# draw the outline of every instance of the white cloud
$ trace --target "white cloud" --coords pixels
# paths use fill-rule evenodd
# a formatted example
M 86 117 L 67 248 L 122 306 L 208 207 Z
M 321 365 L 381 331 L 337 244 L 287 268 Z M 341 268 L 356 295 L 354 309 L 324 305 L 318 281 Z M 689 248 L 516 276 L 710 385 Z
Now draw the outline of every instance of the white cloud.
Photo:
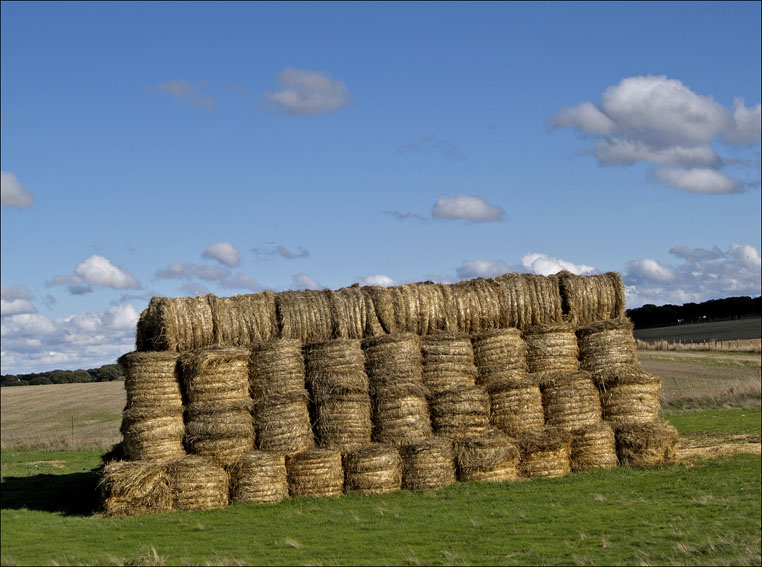
M 491 222 L 503 220 L 505 212 L 500 206 L 490 204 L 480 197 L 464 194 L 453 197 L 445 195 L 440 195 L 437 200 L 434 206 L 432 215 L 434 218 L 449 219 L 462 219 L 477 222 Z
M 316 290 L 324 287 L 306 273 L 300 273 L 293 276 L 292 280 L 292 284 L 291 288 L 298 290 L 309 289 Z
M 29 300 L 34 298 L 31 293 L 25 285 L 22 284 L 15 287 L 0 285 L 0 299 L 11 300 L 21 299 L 22 300 Z
M 165 92 L 171 96 L 188 104 L 191 106 L 209 111 L 215 110 L 217 106 L 217 102 L 216 97 L 200 91 L 208 85 L 205 83 L 200 83 L 195 86 L 190 85 L 186 80 L 174 80 L 164 83 L 158 83 L 158 90 Z
M 716 168 L 722 166 L 722 160 L 709 145 L 689 146 L 691 147 L 673 146 L 659 149 L 651 147 L 641 141 L 617 139 L 600 139 L 593 148 L 593 152 L 600 165 L 632 165 L 640 161 L 693 167 L 704 166 Z
M 314 116 L 332 112 L 351 104 L 354 96 L 348 90 L 344 82 L 332 79 L 326 72 L 287 68 L 277 75 L 277 81 L 283 90 L 266 93 L 267 98 L 282 110 L 291 115 L 310 115 Z
M 261 284 L 246 274 L 239 273 L 233 276 L 222 278 L 220 281 L 220 285 L 227 288 L 234 289 L 243 289 L 255 292 L 259 292 L 265 289 Z
M 733 120 L 734 118 L 734 128 L 726 134 L 725 139 L 729 143 L 737 144 L 758 142 L 761 138 L 762 124 L 762 104 L 758 104 L 754 107 L 746 108 L 744 98 L 736 98 L 733 103 L 734 109 Z
M 595 271 L 594 267 L 581 264 L 576 264 L 562 259 L 551 257 L 542 253 L 528 253 L 521 257 L 521 262 L 525 269 L 532 273 L 545 276 L 554 274 L 562 270 L 566 270 L 575 274 L 583 275 Z
M 362 278 L 358 282 L 360 285 L 377 286 L 387 287 L 396 285 L 395 281 L 388 276 L 381 274 L 375 274 L 373 275 L 369 275 Z
M 697 193 L 712 194 L 727 194 L 738 193 L 743 190 L 743 182 L 733 179 L 714 169 L 706 168 L 694 168 L 690 169 L 678 168 L 656 168 L 650 172 L 649 177 L 665 185 L 680 190 Z
M 667 266 L 652 259 L 639 259 L 628 263 L 623 279 L 626 289 L 628 307 L 633 308 L 648 303 L 656 304 L 698 302 L 732 296 L 760 296 L 762 285 L 760 271 L 761 262 L 759 250 L 750 244 L 731 244 L 725 253 L 716 246 L 711 250 L 678 246 L 671 249 L 670 253 L 682 262 L 676 265 Z
M 93 291 L 91 285 L 95 285 L 120 289 L 141 289 L 140 285 L 124 266 L 118 267 L 112 265 L 108 259 L 100 255 L 95 254 L 77 265 L 72 274 L 57 275 L 51 280 L 46 282 L 46 287 L 61 285 L 68 286 L 68 291 L 76 296 Z
M 3 317 L 11 315 L 26 314 L 32 314 L 37 312 L 36 308 L 29 300 L 23 299 L 0 299 L 0 315 Z
M 135 349 L 135 330 L 139 314 L 131 304 L 113 306 L 103 312 L 95 313 L 83 312 L 53 320 L 39 314 L 21 314 L 2 318 L 2 373 L 24 373 L 58 369 L 92 368 L 115 362 L 120 355 Z
M 263 248 L 251 248 L 252 252 L 262 260 L 266 260 L 275 257 L 279 257 L 288 260 L 301 259 L 310 257 L 310 252 L 302 247 L 298 247 L 297 251 L 293 251 L 281 245 L 276 245 Z M 275 244 L 270 242 L 266 244 Z
M 492 278 L 512 271 L 511 267 L 501 260 L 493 261 L 478 260 L 464 261 L 461 266 L 456 269 L 457 276 L 461 279 L 467 279 L 480 277 L 487 278 Z
M 565 107 L 560 108 L 553 120 L 553 125 L 557 127 L 573 127 L 579 131 L 594 134 L 609 134 L 614 130 L 615 124 L 609 117 L 589 102 L 583 102 L 573 108 Z
M 35 201 L 34 197 L 28 189 L 20 184 L 13 172 L 0 171 L 0 205 L 3 206 L 21 208 L 28 208 L 33 206 Z
M 202 254 L 202 257 L 216 260 L 222 264 L 232 268 L 240 265 L 239 256 L 240 252 L 235 246 L 228 242 L 220 242 L 209 245 Z
M 212 281 L 221 279 L 230 275 L 230 271 L 226 268 L 215 266 L 202 266 L 191 263 L 176 262 L 163 269 L 157 269 L 154 273 L 154 277 L 162 279 L 190 279 L 194 277 L 207 281 Z

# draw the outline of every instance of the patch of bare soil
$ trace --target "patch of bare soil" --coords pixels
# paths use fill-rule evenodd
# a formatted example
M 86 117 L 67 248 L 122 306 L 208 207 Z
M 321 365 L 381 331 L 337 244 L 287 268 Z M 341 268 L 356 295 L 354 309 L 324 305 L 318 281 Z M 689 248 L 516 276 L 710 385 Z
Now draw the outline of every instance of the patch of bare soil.
M 762 446 L 759 436 L 749 435 L 707 435 L 708 431 L 704 434 L 697 438 L 693 436 L 680 437 L 677 450 L 677 460 L 683 462 L 689 461 L 696 458 L 705 459 L 745 454 L 762 455 Z

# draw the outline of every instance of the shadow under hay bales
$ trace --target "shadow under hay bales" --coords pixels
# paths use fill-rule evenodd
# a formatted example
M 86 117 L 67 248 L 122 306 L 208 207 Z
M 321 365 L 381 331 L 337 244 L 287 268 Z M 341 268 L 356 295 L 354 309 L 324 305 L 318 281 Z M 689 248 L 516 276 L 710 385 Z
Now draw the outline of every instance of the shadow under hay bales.
M 98 467 L 89 471 L 61 475 L 51 474 L 43 474 L 21 477 L 8 476 L 3 478 L 1 488 L 0 508 L 18 510 L 23 509 L 56 513 L 66 516 L 88 516 L 99 510 L 99 503 L 97 487 L 102 469 Z

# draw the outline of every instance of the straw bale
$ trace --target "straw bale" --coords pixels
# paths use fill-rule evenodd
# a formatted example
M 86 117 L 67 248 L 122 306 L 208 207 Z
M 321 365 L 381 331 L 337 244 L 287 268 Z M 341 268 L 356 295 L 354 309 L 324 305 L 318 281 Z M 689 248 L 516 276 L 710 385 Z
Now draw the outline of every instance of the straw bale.
M 661 380 L 658 376 L 647 373 L 636 365 L 629 368 L 618 368 L 597 377 L 604 420 L 619 423 L 634 424 L 651 422 L 658 418 L 660 407 L 660 400 Z
M 115 444 L 105 453 L 100 456 L 101 461 L 104 465 L 114 461 L 123 460 L 129 459 L 128 458 L 125 451 L 123 441 Z
M 541 392 L 536 375 L 531 375 L 519 381 L 508 380 L 510 381 L 493 382 L 488 389 L 490 400 L 490 423 L 510 436 L 517 437 L 529 430 L 543 429 L 545 422 Z
M 314 429 L 319 447 L 329 449 L 336 449 L 344 452 L 371 442 L 372 429 L 371 412 L 371 402 L 369 394 L 355 393 L 336 394 L 330 397 L 316 400 L 314 408 L 315 416 Z
M 455 327 L 458 331 L 468 334 L 499 328 L 501 323 L 501 305 L 499 297 L 499 289 L 496 283 L 492 280 L 481 278 L 475 278 L 450 285 L 451 295 L 447 298 L 454 303 L 448 309 L 456 315 Z
M 342 495 L 344 480 L 341 453 L 337 451 L 316 448 L 299 453 L 287 459 L 286 463 L 289 492 L 292 496 L 330 497 Z
M 230 403 L 211 403 L 205 402 L 188 404 L 185 411 L 186 431 L 185 443 L 189 453 L 208 457 L 221 464 L 228 465 L 235 461 L 243 454 L 252 450 L 254 446 L 254 429 L 250 413 L 251 403 L 248 399 Z
M 582 471 L 597 468 L 610 468 L 618 465 L 618 459 L 616 450 L 615 435 L 611 425 L 605 422 L 584 426 L 573 431 L 571 441 L 570 454 L 572 471 Z
M 402 479 L 401 457 L 396 447 L 389 445 L 375 443 L 358 448 L 345 454 L 343 458 L 343 463 L 345 474 L 345 489 L 347 493 L 375 494 L 395 492 L 401 489 Z
M 496 277 L 493 281 L 497 288 L 497 293 L 500 306 L 500 327 L 525 329 L 533 325 L 558 323 L 562 321 L 562 304 L 559 283 L 557 277 L 547 277 L 530 274 L 522 274 L 509 273 Z
M 205 457 L 218 464 L 226 466 L 232 464 L 244 454 L 254 450 L 254 439 L 252 435 L 251 437 L 199 437 L 185 442 L 189 453 L 193 456 L 200 456 Z
M 529 327 L 524 333 L 525 340 L 527 345 L 527 369 L 529 373 L 552 372 L 575 372 L 579 370 L 578 351 L 577 339 L 573 329 L 569 324 L 563 323 L 540 325 Z
M 257 442 L 259 449 L 291 455 L 313 447 L 315 445 L 308 407 L 308 394 L 306 390 L 301 390 L 267 398 L 255 407 L 255 423 Z
M 134 352 L 125 354 L 117 360 L 124 373 L 128 407 L 165 408 L 175 408 L 181 411 L 183 403 L 180 383 L 179 370 L 177 366 L 178 352 Z
M 155 409 L 133 408 L 124 411 L 120 430 L 123 435 L 123 448 L 126 456 L 132 461 L 173 458 L 180 457 L 186 455 L 183 443 L 185 429 L 182 410 L 159 408 Z
M 633 336 L 633 326 L 630 320 L 626 318 L 618 318 L 596 322 L 577 330 L 581 368 L 598 375 L 611 370 L 616 367 L 629 366 L 637 363 L 636 348 L 635 340 Z
M 185 510 L 207 509 L 227 506 L 229 501 L 228 475 L 225 469 L 209 459 L 197 456 L 191 455 L 184 458 L 169 462 L 166 466 L 173 497 L 173 508 Z
M 459 476 L 462 481 L 474 480 L 499 482 L 516 479 L 518 474 L 519 450 L 512 439 L 500 431 L 493 429 L 482 435 L 470 436 L 465 437 L 455 444 L 455 453 Z
M 518 443 L 521 457 L 519 467 L 522 475 L 530 478 L 541 477 L 556 477 L 563 476 L 569 473 L 571 468 L 570 459 L 570 435 L 568 431 L 550 427 L 537 431 L 527 431 L 518 439 Z
M 259 402 L 268 397 L 278 397 L 296 391 L 305 390 L 305 369 L 301 341 L 294 339 L 277 339 L 272 341 L 254 343 L 251 348 L 249 379 L 251 397 L 255 402 Z
M 230 467 L 229 471 L 231 490 L 231 502 L 263 503 L 270 502 L 279 502 L 288 496 L 288 485 L 284 454 L 262 451 L 254 451 L 244 455 Z
M 207 296 L 211 307 L 214 333 L 214 344 L 225 346 L 237 346 L 246 345 L 258 341 L 267 341 L 271 340 L 279 335 L 275 304 L 275 294 L 269 290 L 261 293 L 254 294 L 236 295 L 232 297 L 216 297 L 213 293 Z
M 438 435 L 456 439 L 466 436 L 484 434 L 489 428 L 489 417 L 490 413 L 489 396 L 485 388 L 478 386 L 460 386 L 434 394 L 430 403 L 431 419 L 434 432 Z
M 373 391 L 373 438 L 376 442 L 400 445 L 431 436 L 432 430 L 428 403 L 427 399 L 428 391 L 425 387 L 417 383 L 411 383 L 377 387 Z
M 592 425 L 600 422 L 602 418 L 602 411 L 598 390 L 589 373 L 583 372 L 575 373 L 562 373 L 542 374 L 540 383 L 545 417 L 545 422 L 547 426 L 569 429 L 574 429 L 587 425 Z
M 332 337 L 338 338 L 361 339 L 365 336 L 375 336 L 383 333 L 370 297 L 359 285 L 355 285 L 334 291 L 326 290 L 329 300 L 332 319 Z
M 425 336 L 421 340 L 423 383 L 430 389 L 433 394 L 458 386 L 475 386 L 477 371 L 474 361 L 473 348 L 469 337 L 463 334 L 442 332 Z
M 492 383 L 507 380 L 519 380 L 525 377 L 527 368 L 527 354 L 526 345 L 519 330 L 514 328 L 493 330 L 481 333 L 472 337 L 475 364 L 478 372 L 476 380 L 477 384 L 488 386 Z
M 429 281 L 416 284 L 412 284 L 418 295 L 419 316 L 417 333 L 422 336 L 434 333 L 448 330 L 454 328 L 452 322 L 448 320 L 448 314 L 449 312 L 445 303 L 446 297 L 444 291 L 444 285 Z
M 671 462 L 675 459 L 678 434 L 674 427 L 662 419 L 658 419 L 649 423 L 629 424 L 615 424 L 616 444 L 620 462 L 623 466 L 638 467 L 652 467 Z
M 453 442 L 449 439 L 435 436 L 413 442 L 402 446 L 400 450 L 402 459 L 402 484 L 403 488 L 416 491 L 431 490 L 437 490 L 456 482 L 456 471 Z
M 104 466 L 98 486 L 100 496 L 104 512 L 110 516 L 129 516 L 171 510 L 173 503 L 172 491 L 167 473 L 166 461 L 161 460 L 141 461 L 123 461 L 117 460 L 109 462 Z
M 208 346 L 214 344 L 214 332 L 211 306 L 206 296 L 179 298 L 153 297 L 146 311 L 141 315 L 137 329 L 136 346 L 139 350 L 151 350 L 183 352 Z
M 603 275 L 579 276 L 563 270 L 557 274 L 566 317 L 574 325 L 580 327 L 600 320 L 621 318 L 625 316 L 625 301 L 624 288 L 620 275 L 611 271 Z
M 369 299 L 368 310 L 372 309 L 375 314 L 375 318 L 380 326 L 382 332 L 378 333 L 374 332 L 372 336 L 384 333 L 390 334 L 399 332 L 396 321 L 394 303 L 392 300 L 392 293 L 389 288 L 380 286 L 364 286 L 362 289 Z
M 353 339 L 335 339 L 330 341 L 309 344 L 305 348 L 306 379 L 313 398 L 317 402 L 336 395 L 351 394 L 368 394 L 369 390 L 368 378 L 365 372 L 364 358 L 360 341 Z
M 183 354 L 179 359 L 187 400 L 192 404 L 197 402 L 212 403 L 220 403 L 249 399 L 249 349 L 242 347 L 210 347 Z
M 330 340 L 333 335 L 333 322 L 330 299 L 328 290 L 301 290 L 279 292 L 276 297 L 276 310 L 281 338 L 298 339 L 305 343 Z
M 365 357 L 365 367 L 371 389 L 398 384 L 417 383 L 423 384 L 422 374 L 423 370 L 419 336 L 411 333 L 396 333 L 367 339 L 362 342 L 362 346 Z

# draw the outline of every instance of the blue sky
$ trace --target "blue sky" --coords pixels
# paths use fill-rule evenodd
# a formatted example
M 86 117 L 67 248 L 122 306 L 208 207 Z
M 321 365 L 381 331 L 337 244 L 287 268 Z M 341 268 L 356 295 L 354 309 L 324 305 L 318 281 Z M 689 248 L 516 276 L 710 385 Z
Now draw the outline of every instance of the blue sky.
M 451 281 L 512 271 L 550 274 L 564 267 L 578 273 L 621 272 L 628 290 L 628 307 L 760 294 L 760 2 L 743 3 L 227 3 L 3 2 L 1 7 L 2 315 L 2 373 L 97 367 L 134 348 L 135 322 L 151 296 L 219 295 L 364 283 L 395 284 L 422 280 Z

